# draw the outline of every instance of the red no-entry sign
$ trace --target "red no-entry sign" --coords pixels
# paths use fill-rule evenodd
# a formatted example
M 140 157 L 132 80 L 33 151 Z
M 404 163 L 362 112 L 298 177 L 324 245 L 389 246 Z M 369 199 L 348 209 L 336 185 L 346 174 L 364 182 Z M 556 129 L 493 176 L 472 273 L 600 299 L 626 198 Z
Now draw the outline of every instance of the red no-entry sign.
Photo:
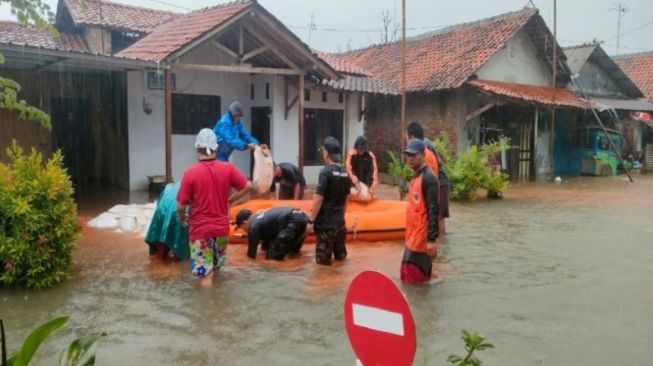
M 388 277 L 377 271 L 363 271 L 352 281 L 346 296 L 344 307 L 346 329 L 353 349 L 359 359 L 364 366 L 411 366 L 414 358 L 416 347 L 415 324 L 408 304 L 404 295 Z

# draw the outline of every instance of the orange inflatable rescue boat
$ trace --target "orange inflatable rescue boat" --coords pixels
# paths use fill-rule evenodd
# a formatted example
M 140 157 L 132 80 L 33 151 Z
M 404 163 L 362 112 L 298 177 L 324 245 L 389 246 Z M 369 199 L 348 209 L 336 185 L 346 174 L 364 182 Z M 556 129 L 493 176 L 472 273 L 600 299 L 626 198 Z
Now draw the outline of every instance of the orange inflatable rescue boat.
M 403 240 L 405 234 L 406 202 L 393 200 L 375 200 L 366 204 L 352 201 L 348 202 L 345 216 L 347 232 L 347 241 L 370 241 Z M 252 200 L 230 208 L 230 218 L 233 222 L 239 210 L 247 208 L 255 213 L 264 210 L 275 207 L 290 207 L 303 210 L 307 212 L 311 210 L 312 200 Z M 244 230 L 232 228 L 229 243 L 246 243 L 247 239 Z M 306 242 L 315 243 L 315 235 L 307 235 Z

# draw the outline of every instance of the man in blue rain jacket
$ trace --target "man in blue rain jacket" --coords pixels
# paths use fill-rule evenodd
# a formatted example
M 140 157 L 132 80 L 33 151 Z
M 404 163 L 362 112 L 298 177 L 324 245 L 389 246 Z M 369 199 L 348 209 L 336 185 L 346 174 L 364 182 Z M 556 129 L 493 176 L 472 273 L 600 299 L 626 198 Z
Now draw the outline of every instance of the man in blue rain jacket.
M 239 101 L 235 101 L 229 106 L 227 111 L 216 124 L 213 130 L 216 135 L 218 144 L 217 155 L 217 159 L 221 161 L 227 162 L 234 149 L 243 151 L 248 149 L 253 151 L 259 144 L 258 140 L 253 137 L 241 122 L 243 114 L 243 108 Z

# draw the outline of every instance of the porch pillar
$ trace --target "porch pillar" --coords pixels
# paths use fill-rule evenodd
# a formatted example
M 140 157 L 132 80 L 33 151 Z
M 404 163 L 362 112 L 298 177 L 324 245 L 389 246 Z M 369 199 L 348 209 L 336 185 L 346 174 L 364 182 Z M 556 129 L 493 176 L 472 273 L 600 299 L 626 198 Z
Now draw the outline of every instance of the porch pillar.
M 166 182 L 172 182 L 172 133 L 172 80 L 170 67 L 164 70 L 165 82 L 164 91 L 165 89 L 165 148 L 166 170 Z
M 299 169 L 303 174 L 304 166 L 304 109 L 304 74 L 302 71 L 299 76 L 298 91 L 299 108 L 298 112 L 299 116 L 298 120 L 299 146 Z
M 537 154 L 538 142 L 538 130 L 539 112 L 539 108 L 537 107 L 535 107 L 534 122 L 534 150 Z

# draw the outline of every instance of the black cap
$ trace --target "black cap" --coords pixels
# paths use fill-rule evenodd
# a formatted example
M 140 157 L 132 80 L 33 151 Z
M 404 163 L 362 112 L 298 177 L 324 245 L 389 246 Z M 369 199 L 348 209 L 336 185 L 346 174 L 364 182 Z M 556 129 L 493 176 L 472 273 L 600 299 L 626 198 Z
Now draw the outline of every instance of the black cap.
M 252 211 L 248 209 L 243 209 L 238 212 L 238 213 L 236 217 L 235 225 L 239 227 L 243 225 L 251 216 L 252 215 Z
M 418 139 L 411 139 L 408 143 L 406 148 L 403 152 L 413 155 L 419 153 L 423 153 L 425 148 L 425 145 L 423 141 Z
M 368 149 L 368 144 L 367 139 L 363 136 L 358 136 L 355 141 L 354 145 L 354 149 L 358 150 L 367 151 Z
M 341 148 L 340 143 L 336 138 L 328 136 L 325 140 L 323 144 L 323 148 L 326 150 L 330 157 L 334 162 L 340 162 L 341 160 Z

